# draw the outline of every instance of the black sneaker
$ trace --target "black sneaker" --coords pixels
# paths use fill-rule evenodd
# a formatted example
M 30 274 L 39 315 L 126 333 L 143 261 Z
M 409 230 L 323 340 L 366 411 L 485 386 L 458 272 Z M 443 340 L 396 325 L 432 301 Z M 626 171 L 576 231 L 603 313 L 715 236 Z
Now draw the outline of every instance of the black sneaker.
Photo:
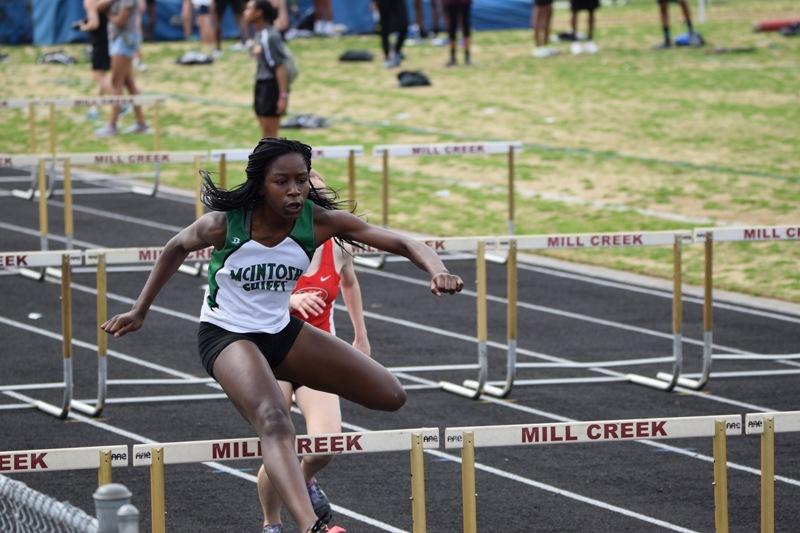
M 328 497 L 320 487 L 315 478 L 307 486 L 307 488 L 311 501 L 314 512 L 321 521 L 327 524 L 330 522 L 333 516 L 333 512 Z

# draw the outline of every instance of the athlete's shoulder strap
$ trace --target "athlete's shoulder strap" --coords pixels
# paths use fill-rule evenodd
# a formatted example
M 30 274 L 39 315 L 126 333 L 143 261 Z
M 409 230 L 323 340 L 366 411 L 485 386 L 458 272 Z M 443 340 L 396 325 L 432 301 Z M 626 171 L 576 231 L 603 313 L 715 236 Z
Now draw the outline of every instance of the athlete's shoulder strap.
M 304 203 L 303 209 L 292 230 L 289 235 L 306 253 L 310 261 L 313 256 L 316 249 L 314 230 L 314 214 L 315 204 L 310 200 L 306 199 Z

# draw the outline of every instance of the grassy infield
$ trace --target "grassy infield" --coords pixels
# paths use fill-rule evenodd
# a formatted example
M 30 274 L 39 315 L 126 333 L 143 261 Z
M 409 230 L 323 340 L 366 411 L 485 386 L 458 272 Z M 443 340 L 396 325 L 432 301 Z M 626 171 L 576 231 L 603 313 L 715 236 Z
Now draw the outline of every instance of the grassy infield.
M 706 23 L 698 26 L 710 45 L 698 50 L 650 51 L 661 36 L 654 1 L 638 0 L 629 5 L 604 7 L 598 14 L 598 56 L 571 56 L 563 44 L 561 57 L 532 59 L 530 31 L 482 32 L 474 36 L 474 68 L 445 69 L 446 49 L 427 46 L 408 46 L 404 68 L 421 69 L 434 81 L 430 88 L 401 89 L 379 61 L 344 65 L 335 60 L 344 49 L 378 49 L 374 35 L 292 42 L 302 73 L 292 94 L 289 110 L 329 116 L 333 124 L 325 130 L 283 130 L 283 134 L 316 145 L 363 144 L 369 154 L 374 144 L 479 140 L 522 140 L 527 145 L 517 158 L 517 233 L 545 233 L 675 229 L 717 224 L 800 224 L 800 39 L 751 32 L 753 21 L 800 15 L 793 0 L 714 0 Z M 136 75 L 144 92 L 172 95 L 162 115 L 164 150 L 178 150 L 252 146 L 259 133 L 250 108 L 253 64 L 246 54 L 229 52 L 211 67 L 178 67 L 172 62 L 189 44 L 146 44 L 143 51 L 150 70 Z M 438 235 L 486 235 L 506 232 L 504 156 L 446 158 L 393 159 L 391 226 Z M 792 242 L 718 245 L 715 284 L 720 288 L 800 302 L 800 246 Z M 11 57 L 0 66 L 4 98 L 87 95 L 94 92 L 87 63 L 69 67 L 35 65 L 35 47 L 6 48 Z M 83 112 L 59 111 L 59 151 L 98 151 L 150 149 L 153 140 L 139 135 L 96 141 L 90 132 L 100 124 L 84 120 Z M 670 249 L 559 251 L 553 256 L 665 277 L 671 276 Z M 380 161 L 370 155 L 357 160 L 359 211 L 375 222 L 380 220 Z M 27 133 L 24 113 L 7 110 L 0 114 L 0 152 L 26 152 Z M 689 246 L 684 252 L 686 280 L 698 284 L 702 274 L 702 246 Z M 343 191 L 347 172 L 344 163 L 320 161 L 317 167 Z M 177 166 L 166 171 L 170 184 L 191 188 L 191 170 Z M 753 53 L 710 54 L 715 47 L 756 47 Z M 39 147 L 46 147 L 46 112 L 39 112 Z M 568 12 L 556 11 L 555 31 L 568 28 Z M 684 32 L 677 8 L 672 6 L 673 34 Z M 80 58 L 81 46 L 65 47 Z

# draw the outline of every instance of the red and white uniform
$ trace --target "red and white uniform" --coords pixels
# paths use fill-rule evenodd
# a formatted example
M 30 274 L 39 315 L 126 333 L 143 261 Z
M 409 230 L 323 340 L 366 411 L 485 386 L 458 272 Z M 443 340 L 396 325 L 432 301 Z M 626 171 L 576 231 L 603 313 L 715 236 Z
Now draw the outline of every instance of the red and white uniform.
M 297 294 L 307 292 L 316 292 L 324 300 L 325 304 L 323 312 L 316 316 L 309 316 L 308 320 L 303 318 L 298 312 L 294 311 L 290 314 L 296 317 L 302 319 L 318 328 L 335 335 L 335 329 L 333 321 L 333 306 L 339 291 L 341 275 L 336 271 L 333 248 L 335 244 L 332 238 L 324 243 L 320 263 L 315 273 L 306 273 L 299 278 L 292 293 Z

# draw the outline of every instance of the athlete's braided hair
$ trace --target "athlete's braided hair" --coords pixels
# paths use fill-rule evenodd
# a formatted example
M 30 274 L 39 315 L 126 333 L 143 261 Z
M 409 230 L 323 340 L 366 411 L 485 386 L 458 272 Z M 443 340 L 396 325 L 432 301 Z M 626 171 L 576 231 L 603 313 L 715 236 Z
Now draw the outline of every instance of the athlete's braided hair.
M 261 191 L 264 178 L 274 161 L 280 156 L 291 153 L 297 153 L 304 159 L 307 170 L 311 170 L 312 148 L 301 142 L 282 138 L 266 137 L 261 139 L 249 156 L 246 171 L 247 179 L 242 183 L 228 190 L 217 187 L 213 182 L 208 172 L 204 170 L 200 170 L 203 181 L 201 196 L 202 203 L 213 211 L 229 211 L 243 207 L 250 210 L 264 201 Z M 309 194 L 309 199 L 321 207 L 328 209 L 338 209 L 342 207 L 344 202 L 338 200 L 338 195 L 332 189 L 326 188 L 320 191 L 312 185 Z

